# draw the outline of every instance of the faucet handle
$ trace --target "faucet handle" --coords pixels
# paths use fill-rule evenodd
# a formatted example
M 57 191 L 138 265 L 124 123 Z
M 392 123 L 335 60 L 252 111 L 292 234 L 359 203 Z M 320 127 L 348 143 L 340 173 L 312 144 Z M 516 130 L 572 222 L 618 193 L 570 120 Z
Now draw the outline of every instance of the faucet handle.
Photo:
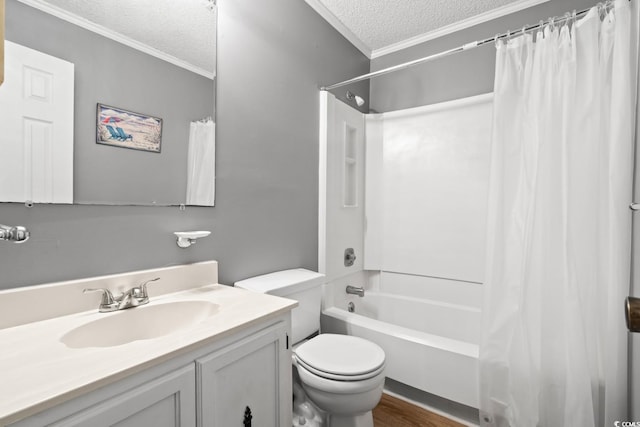
M 107 312 L 116 310 L 117 304 L 116 299 L 113 295 L 108 289 L 102 288 L 84 288 L 83 293 L 91 292 L 95 292 L 99 291 L 102 292 L 102 297 L 99 309 L 100 312 Z
M 139 287 L 141 293 L 139 296 L 142 298 L 148 298 L 147 289 L 147 287 L 146 287 L 148 283 L 160 280 L 160 277 L 156 277 L 156 278 L 148 280 L 142 283 Z
M 114 297 L 112 293 L 108 289 L 102 288 L 85 288 L 82 293 L 93 292 L 102 292 L 102 299 L 101 303 L 102 305 L 106 305 L 114 303 Z

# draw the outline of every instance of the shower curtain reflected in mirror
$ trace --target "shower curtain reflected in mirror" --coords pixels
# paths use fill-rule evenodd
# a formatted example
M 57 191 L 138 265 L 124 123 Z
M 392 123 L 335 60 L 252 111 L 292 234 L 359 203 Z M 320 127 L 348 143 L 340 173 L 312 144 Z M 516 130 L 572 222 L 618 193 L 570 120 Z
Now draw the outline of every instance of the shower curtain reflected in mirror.
M 210 119 L 191 122 L 190 127 L 188 150 L 187 185 L 186 196 L 186 205 L 214 206 L 215 198 L 215 123 Z
M 628 206 L 632 196 L 634 90 L 631 50 L 629 1 L 617 0 L 612 6 L 596 7 L 574 25 L 543 29 L 535 38 L 527 33 L 497 46 L 487 251 L 480 361 L 480 402 L 481 426 L 600 426 L 627 419 L 627 335 L 622 314 L 623 302 L 629 288 L 630 267 L 631 215 Z

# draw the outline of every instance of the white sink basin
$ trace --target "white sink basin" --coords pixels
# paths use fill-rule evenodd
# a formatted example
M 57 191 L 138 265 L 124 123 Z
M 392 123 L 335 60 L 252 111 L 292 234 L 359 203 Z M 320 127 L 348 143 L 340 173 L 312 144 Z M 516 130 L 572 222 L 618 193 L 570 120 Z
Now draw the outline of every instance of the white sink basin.
M 104 314 L 104 317 L 73 329 L 61 337 L 61 342 L 70 348 L 105 347 L 117 346 L 140 340 L 152 339 L 170 334 L 197 324 L 219 311 L 219 305 L 206 301 L 177 301 L 159 304 L 152 304 Z

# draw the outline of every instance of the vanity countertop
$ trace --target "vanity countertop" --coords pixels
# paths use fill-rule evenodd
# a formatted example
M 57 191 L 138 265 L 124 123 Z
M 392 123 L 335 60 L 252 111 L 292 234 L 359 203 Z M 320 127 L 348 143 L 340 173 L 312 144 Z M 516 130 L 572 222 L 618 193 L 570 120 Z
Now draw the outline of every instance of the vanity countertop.
M 0 330 L 0 378 L 0 425 L 5 425 L 59 404 L 167 360 L 172 357 L 214 342 L 233 333 L 291 310 L 298 304 L 294 301 L 217 284 L 213 284 L 150 298 L 151 302 L 146 307 L 176 301 L 206 301 L 218 305 L 216 313 L 195 325 L 161 337 L 130 342 L 126 344 L 109 347 L 68 348 L 60 339 L 69 331 L 88 323 L 117 313 L 98 313 L 97 309 L 24 324 Z M 127 310 L 136 310 L 145 308 L 133 308 Z

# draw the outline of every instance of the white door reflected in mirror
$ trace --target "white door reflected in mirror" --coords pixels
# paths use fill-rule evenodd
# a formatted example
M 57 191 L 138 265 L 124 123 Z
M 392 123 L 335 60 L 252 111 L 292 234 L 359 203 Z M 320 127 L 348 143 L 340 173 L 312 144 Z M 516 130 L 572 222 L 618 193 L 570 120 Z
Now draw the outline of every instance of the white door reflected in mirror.
M 5 40 L 5 82 L 0 88 L 0 149 L 5 160 L 0 171 L 0 200 L 14 202 L 73 203 L 73 147 L 74 115 L 74 64 Z

